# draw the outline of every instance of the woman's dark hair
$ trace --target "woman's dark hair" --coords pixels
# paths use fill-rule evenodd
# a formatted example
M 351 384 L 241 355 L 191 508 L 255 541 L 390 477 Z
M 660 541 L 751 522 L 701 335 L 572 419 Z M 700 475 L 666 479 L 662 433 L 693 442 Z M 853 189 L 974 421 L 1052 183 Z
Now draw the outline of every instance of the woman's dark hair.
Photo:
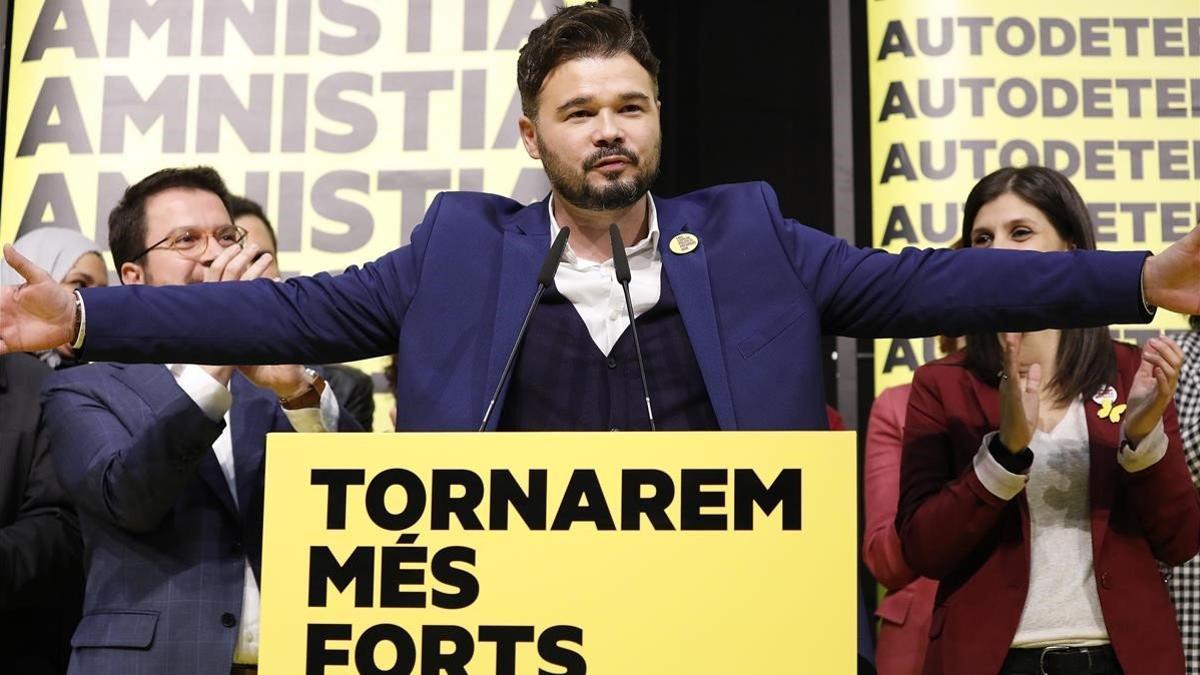
M 1012 193 L 1044 214 L 1062 239 L 1075 249 L 1096 250 L 1094 230 L 1088 209 L 1071 182 L 1057 171 L 1037 165 L 1019 168 L 1002 168 L 981 179 L 969 193 L 964 209 L 961 244 L 965 247 L 971 247 L 971 231 L 978 213 L 983 206 L 1004 194 Z M 1047 385 L 1058 403 L 1066 403 L 1081 395 L 1091 398 L 1103 385 L 1115 383 L 1116 363 L 1108 327 L 1063 330 L 1057 351 L 1055 376 Z M 998 374 L 1003 365 L 1003 348 L 994 333 L 968 335 L 964 364 L 977 377 L 991 385 L 998 385 Z
M 657 88 L 659 61 L 652 52 L 647 39 L 642 30 L 626 12 L 594 2 L 561 8 L 546 21 L 531 32 L 527 43 L 520 49 L 517 67 L 517 82 L 521 100 L 523 115 L 536 121 L 538 97 L 547 76 L 558 66 L 568 61 L 592 57 L 613 57 L 627 53 L 647 71 Z

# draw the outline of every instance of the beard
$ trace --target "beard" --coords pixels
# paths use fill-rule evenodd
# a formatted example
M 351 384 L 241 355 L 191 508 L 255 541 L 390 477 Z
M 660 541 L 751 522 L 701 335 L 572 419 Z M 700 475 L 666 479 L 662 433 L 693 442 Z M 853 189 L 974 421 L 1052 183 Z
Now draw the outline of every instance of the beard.
M 621 209 L 632 205 L 645 195 L 658 176 L 661 147 L 661 137 L 644 158 L 622 145 L 614 145 L 598 149 L 585 160 L 581 170 L 577 170 L 546 147 L 539 135 L 537 142 L 544 169 L 552 187 L 567 202 L 578 208 L 590 211 L 608 211 Z M 622 178 L 615 172 L 610 176 L 601 171 L 603 182 L 598 185 L 588 180 L 588 173 L 600 162 L 612 156 L 624 157 L 633 168 L 632 175 Z

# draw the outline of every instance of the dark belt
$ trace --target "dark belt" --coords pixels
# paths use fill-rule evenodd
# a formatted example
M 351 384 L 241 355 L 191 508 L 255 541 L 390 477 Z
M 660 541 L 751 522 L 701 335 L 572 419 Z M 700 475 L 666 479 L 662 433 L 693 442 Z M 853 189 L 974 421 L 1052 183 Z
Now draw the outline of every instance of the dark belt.
M 1028 649 L 1010 649 L 1000 672 L 1005 675 L 1122 675 L 1122 670 L 1111 645 L 1083 647 L 1055 647 Z
M 233 664 L 230 671 L 231 675 L 256 675 L 258 671 L 257 665 L 253 665 Z

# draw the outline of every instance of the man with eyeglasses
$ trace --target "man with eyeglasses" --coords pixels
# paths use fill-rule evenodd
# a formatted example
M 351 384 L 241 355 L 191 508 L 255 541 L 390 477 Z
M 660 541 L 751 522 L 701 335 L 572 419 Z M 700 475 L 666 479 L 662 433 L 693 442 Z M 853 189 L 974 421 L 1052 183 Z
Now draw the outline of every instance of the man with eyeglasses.
M 83 618 L 73 637 L 70 673 L 255 673 L 258 643 L 258 579 L 261 555 L 264 436 L 269 432 L 358 430 L 351 416 L 340 411 L 332 390 L 318 377 L 297 365 L 255 367 L 92 364 L 51 377 L 44 390 L 46 429 L 59 478 L 77 507 L 87 552 L 87 579 Z M 167 286 L 260 278 L 273 262 L 231 221 L 228 193 L 219 175 L 210 168 L 161 170 L 129 188 L 109 216 L 110 247 L 120 280 L 125 285 Z M 228 320 L 212 312 L 212 322 Z

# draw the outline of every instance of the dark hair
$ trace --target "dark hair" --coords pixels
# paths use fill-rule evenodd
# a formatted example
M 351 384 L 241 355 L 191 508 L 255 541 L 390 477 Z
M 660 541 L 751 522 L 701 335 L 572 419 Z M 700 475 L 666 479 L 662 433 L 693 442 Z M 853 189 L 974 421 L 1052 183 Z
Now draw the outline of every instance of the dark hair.
M 231 219 L 235 221 L 239 218 L 247 215 L 256 217 L 264 224 L 274 250 L 278 251 L 278 244 L 273 225 L 266 215 L 261 205 L 254 201 L 238 195 L 230 195 L 229 202 L 229 208 Z
M 610 57 L 628 53 L 648 72 L 657 90 L 659 61 L 652 52 L 645 35 L 639 26 L 623 11 L 593 2 L 562 8 L 530 33 L 528 41 L 520 50 L 517 67 L 517 83 L 520 94 L 523 114 L 530 119 L 536 119 L 538 97 L 545 79 L 556 67 L 570 60 L 592 57 Z
M 121 199 L 109 214 L 108 221 L 109 230 L 108 237 L 114 264 L 119 273 L 122 265 L 146 248 L 145 204 L 153 196 L 171 188 L 187 188 L 210 192 L 220 198 L 226 209 L 230 211 L 230 195 L 220 175 L 211 167 L 199 166 L 184 168 L 166 168 L 153 173 L 126 189 Z
M 986 204 L 1004 194 L 1012 193 L 1042 212 L 1062 239 L 1077 249 L 1096 250 L 1096 240 L 1089 212 L 1083 200 L 1069 180 L 1057 171 L 1042 166 L 1028 166 L 1020 168 L 1002 168 L 981 179 L 970 192 L 964 206 L 962 246 L 971 247 L 971 231 L 979 211 Z M 1063 330 L 1057 351 L 1055 376 L 1047 385 L 1058 403 L 1066 403 L 1081 395 L 1091 397 L 1101 386 L 1113 383 L 1116 375 L 1116 362 L 1108 327 Z M 995 333 L 968 335 L 964 365 L 983 381 L 996 385 L 1003 362 L 1003 351 Z

